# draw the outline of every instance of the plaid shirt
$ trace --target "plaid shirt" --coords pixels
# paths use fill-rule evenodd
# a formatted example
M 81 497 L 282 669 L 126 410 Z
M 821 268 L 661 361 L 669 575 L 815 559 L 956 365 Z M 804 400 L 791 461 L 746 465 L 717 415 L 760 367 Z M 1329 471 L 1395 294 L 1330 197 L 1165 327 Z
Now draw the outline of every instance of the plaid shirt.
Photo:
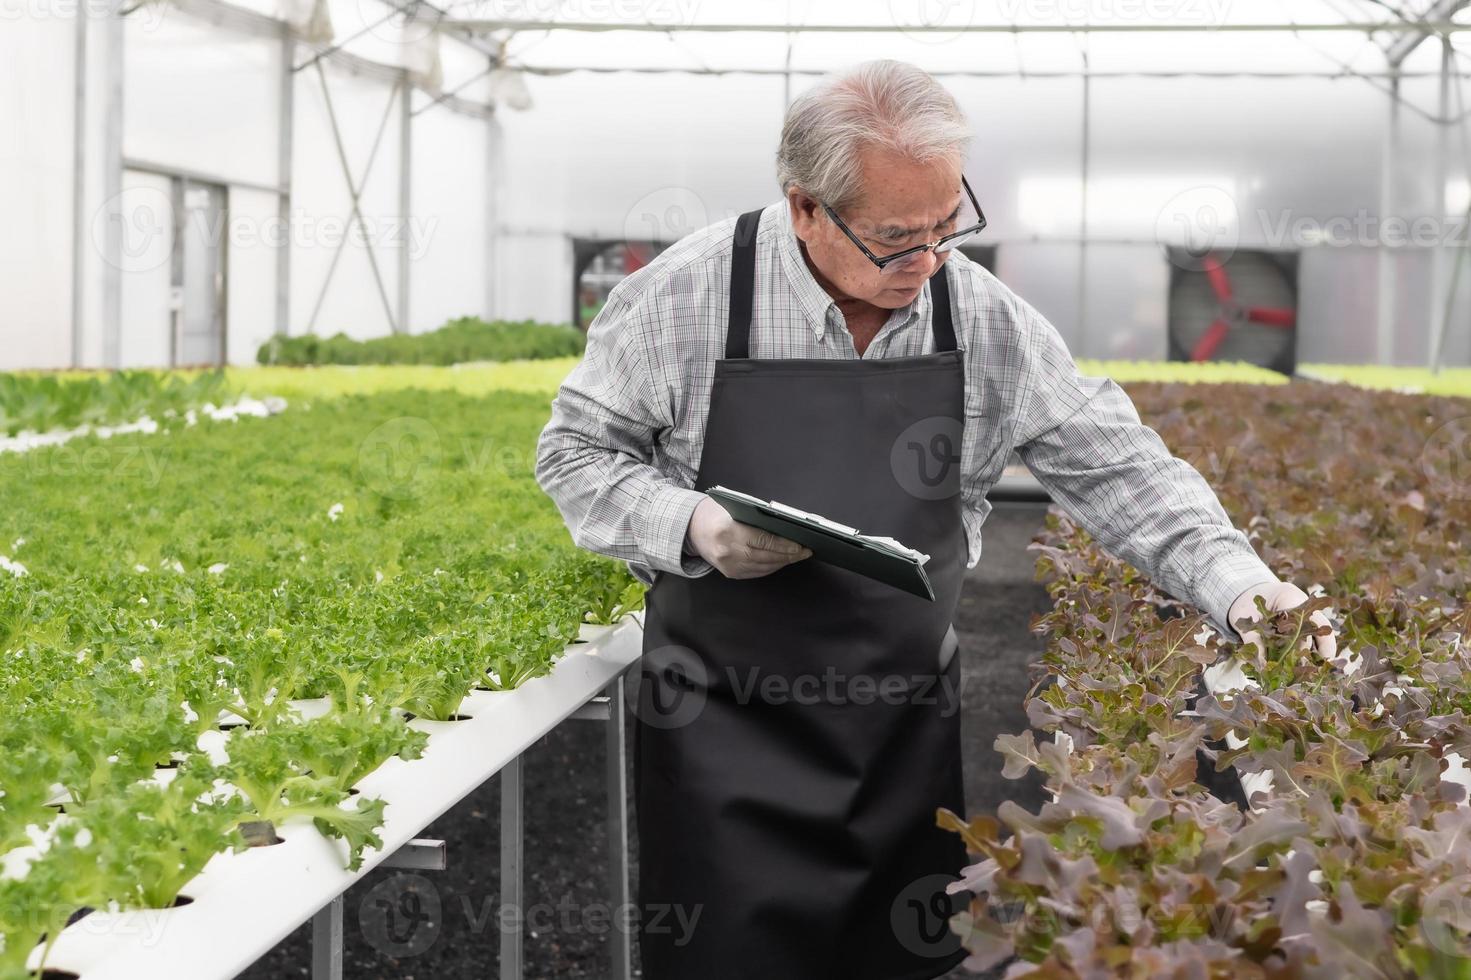
M 1129 397 L 1110 379 L 1081 376 L 1057 331 L 1043 316 L 978 264 L 953 251 L 948 259 L 957 343 L 965 351 L 965 412 L 961 480 L 969 567 L 981 558 L 981 528 L 992 507 L 985 497 L 1015 450 L 1049 494 L 1106 549 L 1144 571 L 1158 587 L 1201 608 L 1226 637 L 1228 606 L 1246 589 L 1278 580 L 1227 516 L 1208 484 L 1192 465 L 1171 455 L 1157 433 L 1142 423 Z M 713 567 L 683 550 L 690 515 L 704 495 L 691 489 L 699 466 L 715 361 L 724 356 L 733 217 L 689 235 L 619 283 L 588 330 L 586 355 L 562 384 L 537 447 L 536 479 L 557 504 L 577 545 L 627 562 L 638 579 L 652 583 L 654 570 L 697 577 Z M 784 200 L 765 208 L 759 232 L 750 357 L 858 359 L 842 315 L 804 263 Z M 928 285 L 912 303 L 893 312 L 864 354 L 869 359 L 933 353 Z

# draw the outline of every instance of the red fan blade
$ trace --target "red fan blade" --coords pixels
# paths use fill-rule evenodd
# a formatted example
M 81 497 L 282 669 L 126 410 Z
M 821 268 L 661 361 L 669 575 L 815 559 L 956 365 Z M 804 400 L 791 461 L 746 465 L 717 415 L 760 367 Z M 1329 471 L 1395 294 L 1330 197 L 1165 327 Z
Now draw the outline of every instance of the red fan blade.
M 1191 353 L 1191 360 L 1198 362 L 1206 361 L 1210 359 L 1225 338 L 1229 330 L 1228 323 L 1223 319 L 1217 319 L 1200 338 Z
M 1290 329 L 1296 326 L 1296 311 L 1292 309 L 1254 307 L 1246 309 L 1246 316 L 1249 321 L 1277 328 Z
M 632 243 L 624 243 L 624 271 L 626 275 L 637 271 L 646 265 L 649 260 L 643 248 Z
M 1232 290 L 1225 268 L 1216 258 L 1213 254 L 1207 254 L 1202 260 L 1202 266 L 1219 301 L 1225 306 L 1232 301 Z

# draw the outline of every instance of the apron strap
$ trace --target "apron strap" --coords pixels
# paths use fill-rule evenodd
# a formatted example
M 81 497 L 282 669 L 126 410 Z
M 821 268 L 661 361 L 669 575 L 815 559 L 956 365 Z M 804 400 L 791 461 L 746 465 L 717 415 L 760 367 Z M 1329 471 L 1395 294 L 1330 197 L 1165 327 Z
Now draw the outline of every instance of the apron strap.
M 749 355 L 749 333 L 753 309 L 755 281 L 756 240 L 762 211 L 758 209 L 742 214 L 737 220 L 733 240 L 728 322 L 725 355 L 726 359 L 746 359 Z M 930 278 L 932 308 L 932 324 L 936 351 L 953 351 L 957 349 L 948 284 L 947 261 Z
M 944 262 L 929 280 L 932 305 L 932 325 L 936 352 L 953 351 L 958 348 L 953 324 L 948 277 L 949 262 Z
M 744 359 L 748 357 L 749 345 L 749 331 L 753 307 L 755 280 L 756 239 L 762 211 L 758 209 L 742 214 L 737 221 L 734 234 L 729 297 L 729 313 L 725 357 Z

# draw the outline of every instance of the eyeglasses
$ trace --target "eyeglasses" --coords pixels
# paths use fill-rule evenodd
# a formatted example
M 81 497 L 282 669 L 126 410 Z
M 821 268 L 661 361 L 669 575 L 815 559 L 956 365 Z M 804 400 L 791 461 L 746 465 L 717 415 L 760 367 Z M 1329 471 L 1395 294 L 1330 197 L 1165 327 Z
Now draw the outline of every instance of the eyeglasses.
M 921 244 L 887 255 L 877 255 L 848 227 L 831 207 L 822 202 L 822 207 L 829 217 L 880 271 L 880 275 L 889 275 L 910 270 L 918 266 L 920 258 L 926 252 L 944 253 L 976 237 L 986 227 L 987 221 L 979 206 L 978 201 L 963 175 L 961 180 L 975 219 L 971 222 L 963 203 L 956 220 L 965 220 L 965 226 L 932 242 Z

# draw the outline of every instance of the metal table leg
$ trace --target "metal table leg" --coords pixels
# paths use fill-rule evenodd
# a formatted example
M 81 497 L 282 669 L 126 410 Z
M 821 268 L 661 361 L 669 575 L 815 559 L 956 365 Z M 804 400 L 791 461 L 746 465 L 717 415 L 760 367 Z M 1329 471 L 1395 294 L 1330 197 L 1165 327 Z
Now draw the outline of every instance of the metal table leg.
M 343 980 L 343 925 L 344 895 L 339 895 L 314 915 L 312 922 L 312 980 Z
M 610 919 L 613 924 L 610 940 L 613 980 L 630 980 L 632 975 L 631 954 L 631 940 L 632 916 L 629 873 L 626 756 L 627 751 L 624 721 L 624 689 L 621 676 L 607 687 L 608 717 L 606 724 L 606 782 L 608 802 L 609 898 L 612 908 Z
M 508 911 L 513 928 L 503 923 L 500 938 L 500 980 L 523 980 L 523 911 L 524 907 L 523 862 L 524 826 L 522 769 L 524 756 L 518 756 L 501 769 L 501 841 L 500 845 L 502 908 Z

